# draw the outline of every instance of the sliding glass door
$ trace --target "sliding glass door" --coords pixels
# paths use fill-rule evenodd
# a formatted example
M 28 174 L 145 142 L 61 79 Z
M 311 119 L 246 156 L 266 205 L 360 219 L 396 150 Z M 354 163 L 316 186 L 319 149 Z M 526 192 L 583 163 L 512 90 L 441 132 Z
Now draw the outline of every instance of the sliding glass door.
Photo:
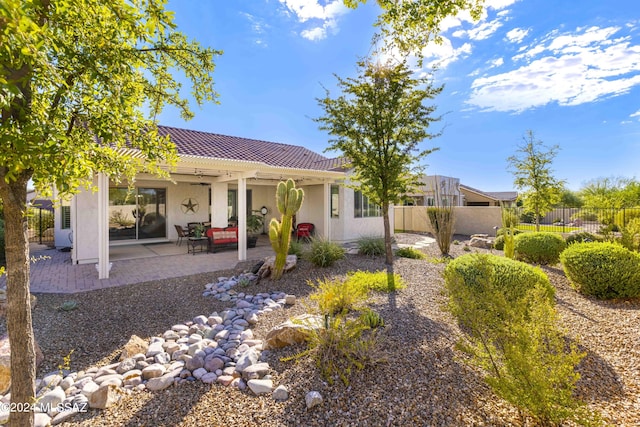
M 109 237 L 111 241 L 122 240 L 139 240 L 157 238 L 163 238 L 167 237 L 166 222 L 166 189 L 160 188 L 136 188 L 130 191 L 125 187 L 112 187 L 109 191 Z

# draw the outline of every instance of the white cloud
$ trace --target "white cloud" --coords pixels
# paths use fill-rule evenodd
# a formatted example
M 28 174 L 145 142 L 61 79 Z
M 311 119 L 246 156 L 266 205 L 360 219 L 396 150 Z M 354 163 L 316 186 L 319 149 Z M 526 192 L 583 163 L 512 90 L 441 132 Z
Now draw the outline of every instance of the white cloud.
M 638 111 L 630 115 L 630 117 L 640 117 L 640 110 L 638 110 Z
M 345 7 L 342 0 L 332 0 L 323 5 L 320 0 L 279 0 L 285 7 L 287 13 L 292 12 L 297 18 L 299 22 L 304 23 L 312 20 L 321 22 L 315 24 L 312 28 L 303 30 L 300 34 L 303 37 L 315 41 L 326 38 L 328 30 L 337 31 L 337 18 L 341 15 L 347 13 L 349 9 Z
M 631 45 L 629 37 L 612 38 L 621 28 L 613 27 L 604 28 L 593 27 L 577 29 L 577 33 L 559 34 L 555 31 L 541 43 L 512 59 L 516 61 L 525 60 L 525 64 L 511 71 L 505 73 L 477 78 L 472 85 L 472 93 L 466 102 L 483 110 L 494 111 L 511 111 L 518 112 L 555 102 L 564 106 L 579 105 L 627 93 L 635 86 L 640 85 L 640 45 Z
M 528 29 L 515 28 L 515 29 L 510 30 L 506 35 L 507 40 L 512 43 L 521 43 L 524 38 L 529 34 L 530 30 Z
M 467 31 L 467 34 L 471 40 L 477 41 L 487 39 L 492 35 L 504 24 L 499 20 L 498 19 L 491 21 L 482 23 Z
M 504 59 L 502 58 L 497 58 L 497 59 L 489 61 L 490 67 L 491 68 L 499 67 L 503 65 L 504 63 Z
M 448 65 L 462 57 L 469 55 L 472 51 L 472 47 L 470 43 L 464 43 L 460 48 L 454 48 L 450 40 L 445 38 L 444 37 L 441 44 L 431 44 L 422 49 L 422 53 L 424 58 L 432 60 L 426 64 L 427 68 L 433 67 L 434 65 L 440 68 L 446 68 Z

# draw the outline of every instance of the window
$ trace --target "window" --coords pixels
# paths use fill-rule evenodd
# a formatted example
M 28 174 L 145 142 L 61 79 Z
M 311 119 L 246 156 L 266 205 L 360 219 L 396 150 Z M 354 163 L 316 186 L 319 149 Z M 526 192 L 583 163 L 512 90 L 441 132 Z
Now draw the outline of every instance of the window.
M 361 191 L 356 190 L 354 193 L 354 218 L 371 217 L 377 217 L 382 216 L 381 207 L 378 205 L 369 201 L 368 197 L 364 196 Z
M 332 184 L 331 187 L 330 191 L 331 197 L 330 203 L 331 213 L 331 218 L 339 218 L 339 186 L 335 184 Z
M 70 224 L 71 220 L 70 210 L 70 206 L 61 206 L 61 229 L 69 229 L 71 228 Z
M 426 201 L 427 201 L 427 206 L 433 206 L 435 205 L 435 201 L 433 197 L 428 197 Z

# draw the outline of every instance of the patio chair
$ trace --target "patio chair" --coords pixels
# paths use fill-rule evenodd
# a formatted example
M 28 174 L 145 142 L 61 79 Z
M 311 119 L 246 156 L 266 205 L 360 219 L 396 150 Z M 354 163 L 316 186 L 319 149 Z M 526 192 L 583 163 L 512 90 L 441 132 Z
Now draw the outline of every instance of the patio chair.
M 315 228 L 314 224 L 310 223 L 298 223 L 295 230 L 295 235 L 297 242 L 302 238 L 308 241 L 314 236 L 315 232 Z
M 181 246 L 181 245 L 183 238 L 188 237 L 189 233 L 180 225 L 174 225 L 175 229 L 176 229 L 178 238 L 176 244 L 176 245 Z

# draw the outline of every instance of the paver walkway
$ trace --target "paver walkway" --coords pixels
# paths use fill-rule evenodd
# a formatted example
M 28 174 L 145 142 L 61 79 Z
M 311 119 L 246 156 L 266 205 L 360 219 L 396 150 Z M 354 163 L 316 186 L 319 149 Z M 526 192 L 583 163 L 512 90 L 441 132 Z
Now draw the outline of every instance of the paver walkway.
M 36 259 L 31 265 L 30 284 L 32 293 L 76 293 L 161 279 L 171 278 L 232 268 L 238 263 L 236 250 L 230 249 L 215 253 L 205 253 L 187 254 L 186 246 L 176 247 L 173 242 L 153 245 L 137 245 L 129 247 L 111 247 L 110 252 L 110 260 L 113 264 L 108 279 L 99 279 L 95 264 L 75 265 L 71 263 L 71 254 L 42 246 L 32 246 L 31 257 Z M 247 250 L 247 260 L 258 260 L 274 253 L 271 247 L 266 244 Z M 6 286 L 6 275 L 0 278 L 0 286 Z

